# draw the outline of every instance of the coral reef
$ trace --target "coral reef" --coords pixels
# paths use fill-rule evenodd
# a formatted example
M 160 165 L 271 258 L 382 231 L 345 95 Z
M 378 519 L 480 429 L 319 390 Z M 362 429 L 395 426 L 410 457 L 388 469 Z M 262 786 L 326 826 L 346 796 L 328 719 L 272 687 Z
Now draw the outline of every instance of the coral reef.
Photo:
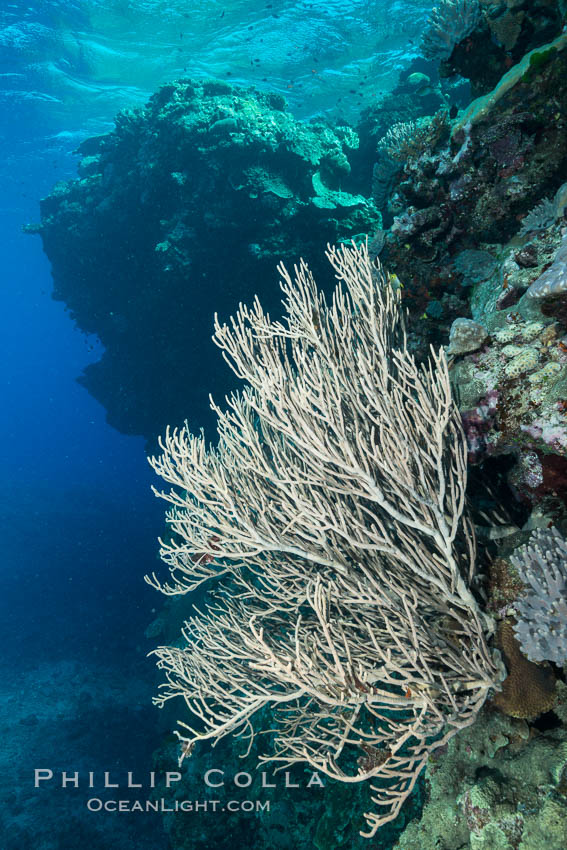
M 522 217 L 551 190 L 557 190 L 567 167 L 567 147 L 563 126 L 567 103 L 567 93 L 562 56 L 555 62 L 553 58 L 564 52 L 567 40 L 564 34 L 551 45 L 534 51 L 506 75 L 491 93 L 474 101 L 453 123 L 450 142 L 443 144 L 439 141 L 427 151 L 407 158 L 394 190 L 402 210 L 394 219 L 385 255 L 402 280 L 424 283 L 428 289 L 443 265 L 449 265 L 450 258 L 465 249 L 480 250 L 482 244 L 506 242 L 518 228 L 517 218 Z
M 564 73 L 567 35 L 537 47 L 545 27 L 530 30 L 531 12 L 509 4 L 506 14 L 484 17 L 481 26 L 493 32 L 496 49 L 515 59 L 509 68 L 503 63 L 493 85 L 459 114 L 449 116 L 445 101 L 433 109 L 443 120 L 421 115 L 408 77 L 398 113 L 390 101 L 384 114 L 369 112 L 360 128 L 361 149 L 379 151 L 374 173 L 374 195 L 385 214 L 385 225 L 371 232 L 370 250 L 403 282 L 402 297 L 410 312 L 408 342 L 419 357 L 431 342 L 448 344 L 452 383 L 460 408 L 470 464 L 497 480 L 517 506 L 525 528 L 548 528 L 550 516 L 565 521 L 567 489 L 567 305 L 564 298 L 567 147 L 565 132 L 567 89 Z M 499 622 L 494 645 L 500 652 L 508 675 L 475 725 L 430 754 L 425 785 L 428 798 L 422 819 L 409 825 L 397 842 L 398 850 L 418 848 L 532 850 L 563 848 L 566 831 L 567 699 L 562 670 L 562 600 L 551 577 L 535 579 L 522 569 L 527 533 L 515 528 L 498 544 L 488 538 L 481 553 L 491 564 L 484 597 L 487 609 Z M 338 791 L 316 830 L 315 846 L 341 846 L 344 807 Z M 311 183 L 322 209 L 327 199 L 321 170 L 313 169 Z M 348 194 L 364 196 L 364 189 L 353 181 Z M 550 531 L 536 531 L 535 541 L 548 540 Z M 415 88 L 428 85 L 417 73 Z M 537 588 L 551 591 L 531 599 Z M 513 54 L 527 44 L 527 56 Z M 533 630 L 534 612 L 539 612 L 537 631 Z M 460 44 L 450 58 L 459 62 Z M 355 809 L 362 800 L 348 797 Z
M 472 294 L 472 313 L 486 330 L 486 337 L 481 348 L 459 358 L 453 365 L 452 379 L 458 390 L 465 427 L 470 440 L 471 460 L 477 463 L 497 455 L 510 455 L 518 461 L 507 476 L 517 499 L 533 504 L 551 500 L 557 510 L 567 494 L 567 373 L 567 333 L 562 321 L 562 295 L 555 292 L 563 286 L 561 251 L 556 251 L 561 235 L 555 224 L 518 248 L 514 241 L 502 252 L 499 272 L 487 287 L 480 283 Z M 492 402 L 488 409 L 485 400 L 490 395 Z
M 565 238 L 561 229 L 565 214 L 567 162 L 567 143 L 563 128 L 567 107 L 567 89 L 564 72 L 567 35 L 561 35 L 552 43 L 533 50 L 505 74 L 493 90 L 472 102 L 452 123 L 450 140 L 438 139 L 425 151 L 410 153 L 394 180 L 390 194 L 398 208 L 379 256 L 405 283 L 404 296 L 412 318 L 411 335 L 414 346 L 424 352 L 430 342 L 449 338 L 448 353 L 454 356 L 452 376 L 469 442 L 469 461 L 478 464 L 497 456 L 512 456 L 517 463 L 508 472 L 508 481 L 517 497 L 530 505 L 544 502 L 561 511 L 567 491 L 567 300 L 565 296 Z
M 427 801 L 421 819 L 410 824 L 395 846 L 395 850 L 421 850 L 432 847 L 447 850 L 563 850 L 567 833 L 567 730 L 562 726 L 539 732 L 522 720 L 515 720 L 487 709 L 479 722 L 452 740 L 444 752 L 432 758 L 426 772 Z M 562 700 L 565 701 L 565 686 L 562 682 Z
M 197 423 L 210 422 L 207 383 L 203 377 L 203 353 L 211 350 L 208 317 L 216 310 L 225 315 L 256 292 L 260 278 L 271 273 L 281 257 L 295 261 L 299 255 L 321 257 L 320 245 L 375 231 L 382 221 L 372 201 L 358 194 L 349 159 L 358 147 L 358 135 L 350 127 L 298 122 L 288 113 L 282 96 L 235 88 L 224 82 L 185 80 L 159 88 L 145 109 L 118 114 L 115 132 L 87 141 L 80 146 L 79 180 L 58 184 L 41 205 L 41 237 L 53 268 L 56 298 L 64 300 L 80 328 L 98 335 L 106 350 L 101 360 L 87 368 L 80 381 L 107 409 L 109 421 L 121 431 L 154 438 L 170 423 L 181 423 L 188 415 Z M 220 395 L 231 387 L 228 370 L 215 373 L 215 385 Z M 273 312 L 279 311 L 276 288 L 266 301 Z M 192 387 L 189 412 L 181 387 Z
M 120 114 L 113 132 L 80 145 L 79 180 L 57 185 L 42 205 L 41 236 L 53 265 L 56 297 L 64 300 L 81 328 L 98 334 L 106 349 L 103 359 L 87 369 L 81 380 L 107 408 L 110 421 L 124 431 L 153 438 L 169 423 L 211 424 L 206 393 L 211 380 L 208 314 L 228 315 L 258 291 L 271 313 L 278 313 L 279 294 L 267 284 L 280 257 L 294 263 L 303 254 L 324 278 L 318 262 L 322 244 L 367 236 L 371 259 L 379 257 L 409 313 L 406 342 L 413 357 L 426 360 L 431 346 L 447 346 L 452 387 L 460 412 L 472 472 L 469 499 L 478 512 L 504 507 L 510 515 L 502 529 L 491 520 L 481 543 L 475 598 L 499 624 L 491 651 L 500 650 L 508 675 L 477 723 L 431 754 L 427 771 L 428 802 L 421 821 L 412 823 L 397 843 L 400 850 L 438 846 L 442 850 L 558 850 L 566 844 L 567 697 L 564 681 L 564 552 L 550 526 L 567 529 L 567 40 L 564 5 L 554 0 L 520 3 L 515 0 L 445 0 L 434 13 L 425 48 L 430 59 L 413 59 L 394 91 L 364 113 L 357 128 L 294 120 L 281 97 L 212 81 L 182 80 L 160 89 L 143 110 Z M 359 845 L 360 814 L 372 806 L 362 792 L 336 783 L 327 788 L 323 802 L 293 791 L 275 818 L 253 817 L 256 845 L 331 848 Z M 188 614 L 183 606 L 159 615 L 150 630 L 168 639 Z M 171 816 L 168 827 L 175 846 L 199 846 L 184 816 Z M 192 554 L 190 568 L 214 563 L 220 544 L 210 535 Z M 232 387 L 228 375 L 213 368 L 216 395 Z M 219 829 L 214 843 L 228 847 L 233 838 Z M 250 820 L 241 818 L 233 834 L 246 836 Z M 321 330 L 320 316 L 308 315 L 315 337 Z M 162 757 L 178 755 L 169 739 Z M 221 752 L 232 760 L 236 753 L 221 741 Z M 410 811 L 404 807 L 395 825 L 398 830 Z M 344 683 L 361 695 L 355 678 Z M 446 622 L 444 640 L 452 635 L 452 622 Z M 494 497 L 485 481 L 500 488 Z
M 481 13 L 474 27 L 462 41 L 455 45 L 449 57 L 441 60 L 440 73 L 449 76 L 457 74 L 469 79 L 475 95 L 483 94 L 493 88 L 505 72 L 519 61 L 531 50 L 549 42 L 560 34 L 564 23 L 565 10 L 563 0 L 533 0 L 529 3 L 507 0 L 496 2 L 492 0 L 479 0 Z

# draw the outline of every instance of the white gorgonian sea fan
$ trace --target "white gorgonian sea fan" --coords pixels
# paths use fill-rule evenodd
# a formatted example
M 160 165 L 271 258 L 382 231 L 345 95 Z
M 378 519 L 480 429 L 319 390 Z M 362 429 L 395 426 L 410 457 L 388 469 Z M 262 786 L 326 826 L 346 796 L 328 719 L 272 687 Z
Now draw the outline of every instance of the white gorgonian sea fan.
M 295 270 L 295 279 L 280 265 L 285 320 L 272 322 L 257 298 L 252 308 L 241 306 L 228 326 L 215 321 L 215 341 L 245 388 L 229 397 L 226 411 L 212 404 L 218 418 L 218 443 L 214 448 L 185 428 L 168 430 L 152 467 L 173 489 L 158 494 L 172 504 L 167 517 L 173 536 L 161 546 L 161 556 L 170 568 L 172 583 L 161 584 L 155 576 L 147 580 L 168 595 L 188 594 L 208 580 L 214 602 L 185 623 L 182 643 L 157 648 L 158 663 L 167 678 L 156 704 L 181 696 L 194 721 L 184 718 L 177 733 L 186 757 L 197 743 L 235 734 L 250 747 L 269 707 L 274 753 L 261 758 L 284 769 L 298 762 L 342 782 L 371 781 L 375 810 L 367 813 L 368 836 L 396 817 L 432 752 L 473 721 L 489 692 L 504 677 L 498 654 L 487 646 L 494 622 L 480 608 L 470 588 L 476 566 L 474 533 L 465 508 L 467 447 L 460 416 L 452 397 L 445 352 L 431 350 L 429 361 L 419 366 L 407 346 L 400 308 L 400 290 L 370 260 L 366 246 L 327 250 L 338 283 L 329 303 L 303 261 Z

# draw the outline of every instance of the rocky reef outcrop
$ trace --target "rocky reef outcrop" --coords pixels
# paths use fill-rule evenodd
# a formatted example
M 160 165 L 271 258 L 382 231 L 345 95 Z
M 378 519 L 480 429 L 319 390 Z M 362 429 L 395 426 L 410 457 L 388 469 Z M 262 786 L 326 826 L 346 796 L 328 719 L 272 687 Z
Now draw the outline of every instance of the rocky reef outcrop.
M 208 367 L 214 311 L 227 319 L 242 301 L 250 301 L 259 290 L 274 312 L 279 306 L 276 265 L 282 258 L 294 263 L 303 254 L 315 267 L 323 258 L 324 245 L 372 232 L 381 222 L 373 201 L 357 193 L 350 160 L 360 141 L 352 128 L 299 122 L 289 114 L 282 96 L 235 88 L 224 82 L 183 80 L 159 89 L 144 109 L 119 113 L 113 133 L 85 141 L 79 148 L 79 179 L 59 184 L 41 204 L 41 236 L 54 273 L 54 297 L 65 302 L 80 329 L 97 335 L 106 349 L 101 360 L 89 366 L 80 380 L 106 408 L 109 422 L 121 431 L 155 438 L 169 424 L 180 424 L 188 417 L 197 428 L 208 422 L 208 392 L 213 382 L 220 399 L 232 384 L 227 370 L 210 374 Z

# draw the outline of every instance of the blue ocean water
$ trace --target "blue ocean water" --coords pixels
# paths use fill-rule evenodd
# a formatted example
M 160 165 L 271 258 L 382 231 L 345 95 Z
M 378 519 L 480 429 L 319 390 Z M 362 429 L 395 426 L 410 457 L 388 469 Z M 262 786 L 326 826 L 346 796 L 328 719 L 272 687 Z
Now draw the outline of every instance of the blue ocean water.
M 22 225 L 38 220 L 38 202 L 60 180 L 75 177 L 74 150 L 83 139 L 111 129 L 116 111 L 141 104 L 161 84 L 186 73 L 201 79 L 212 76 L 285 94 L 296 117 L 328 116 L 355 120 L 361 110 L 394 85 L 400 68 L 415 55 L 417 37 L 431 3 L 370 0 L 259 3 L 246 0 L 171 2 L 33 0 L 0 4 L 0 216 L 2 287 L 0 376 L 2 391 L 0 488 L 2 537 L 1 660 L 2 668 L 0 770 L 1 777 L 0 846 L 5 850 L 68 848 L 166 848 L 168 844 L 159 816 L 114 817 L 86 812 L 83 779 L 89 771 L 148 772 L 162 731 L 150 698 L 155 691 L 154 663 L 145 656 L 153 644 L 143 632 L 155 615 L 156 594 L 143 583 L 143 575 L 155 569 L 163 509 L 150 492 L 153 475 L 146 464 L 143 438 L 122 436 L 105 423 L 105 411 L 75 380 L 82 370 L 101 356 L 100 341 L 79 333 L 61 303 L 51 300 L 50 268 L 38 237 L 22 233 Z M 60 771 L 80 772 L 82 787 L 61 789 Z M 55 782 L 34 788 L 34 769 L 53 770 Z
M 50 300 L 50 268 L 38 241 L 22 234 L 21 224 L 37 215 L 37 194 L 48 191 L 54 174 L 72 173 L 72 161 L 37 148 L 33 157 L 18 159 L 22 170 L 3 175 L 10 188 L 4 193 L 1 217 L 3 286 L 1 319 L 3 350 L 0 367 L 2 391 L 2 462 L 1 466 L 2 592 L 0 627 L 2 644 L 2 725 L 6 731 L 0 748 L 2 767 L 2 804 L 0 817 L 3 847 L 75 847 L 83 831 L 70 797 L 54 804 L 34 791 L 34 768 L 53 764 L 83 770 L 110 765 L 148 764 L 155 732 L 155 714 L 151 707 L 152 671 L 144 655 L 150 646 L 143 635 L 156 599 L 140 578 L 155 559 L 155 529 L 159 528 L 161 513 L 149 489 L 150 476 L 141 439 L 123 437 L 105 424 L 105 412 L 75 381 L 82 368 L 97 356 L 98 344 L 77 332 L 61 305 Z M 94 847 L 112 846 L 99 831 L 85 828 L 84 839 Z M 160 847 L 159 838 L 140 845 Z M 5 150 L 10 148 L 10 136 L 4 138 Z

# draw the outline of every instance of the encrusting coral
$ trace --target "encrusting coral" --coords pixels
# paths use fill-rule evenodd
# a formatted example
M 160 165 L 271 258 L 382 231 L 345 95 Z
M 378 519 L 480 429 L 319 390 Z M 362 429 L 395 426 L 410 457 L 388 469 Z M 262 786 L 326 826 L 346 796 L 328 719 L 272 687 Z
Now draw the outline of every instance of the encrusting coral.
M 501 689 L 494 694 L 493 702 L 503 713 L 511 717 L 525 719 L 533 719 L 553 708 L 555 701 L 555 677 L 551 668 L 538 665 L 527 659 L 521 651 L 512 623 L 505 620 L 500 624 L 497 637 L 497 646 L 501 649 L 508 673 Z

